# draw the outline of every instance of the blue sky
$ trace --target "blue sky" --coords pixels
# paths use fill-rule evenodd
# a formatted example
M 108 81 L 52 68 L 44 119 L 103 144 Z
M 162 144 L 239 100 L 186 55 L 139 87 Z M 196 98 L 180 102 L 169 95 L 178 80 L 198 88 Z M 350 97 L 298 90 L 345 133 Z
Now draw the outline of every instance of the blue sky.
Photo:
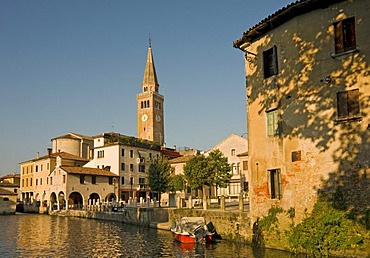
M 232 47 L 232 42 L 240 37 L 243 32 L 277 10 L 289 4 L 292 0 L 239 0 L 223 1 L 197 0 L 175 1 L 171 0 L 103 1 L 38 1 L 1 0 L 0 8 L 0 175 L 19 172 L 19 162 L 34 158 L 39 151 L 42 156 L 51 145 L 50 139 L 71 132 L 92 136 L 112 131 L 131 136 L 137 135 L 136 94 L 140 93 L 147 53 L 149 33 L 151 35 L 153 54 L 160 86 L 160 92 L 165 98 L 165 140 L 168 147 L 185 146 L 202 150 L 208 150 L 232 133 L 241 135 L 246 132 L 245 87 L 243 53 Z

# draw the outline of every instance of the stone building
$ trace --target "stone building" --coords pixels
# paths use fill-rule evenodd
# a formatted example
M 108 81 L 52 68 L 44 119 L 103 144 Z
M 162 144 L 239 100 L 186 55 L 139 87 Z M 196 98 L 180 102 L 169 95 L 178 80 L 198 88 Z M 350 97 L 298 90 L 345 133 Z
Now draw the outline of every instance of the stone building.
M 2 215 L 15 214 L 16 210 L 17 200 L 17 193 L 14 192 L 3 188 L 0 188 L 0 215 Z
M 243 51 L 245 59 L 248 139 L 251 177 L 250 182 L 250 209 L 253 219 L 266 214 L 270 207 L 277 206 L 287 210 L 294 207 L 297 222 L 301 221 L 306 212 L 310 212 L 319 194 L 323 194 L 333 202 L 334 206 L 343 209 L 350 209 L 353 216 L 357 217 L 370 209 L 370 136 L 370 42 L 368 38 L 370 34 L 370 0 L 332 0 L 328 1 L 312 0 L 299 0 L 276 12 L 247 30 L 234 43 L 234 47 Z
M 119 182 L 117 182 L 117 192 L 119 200 L 127 201 L 131 198 L 145 198 L 150 195 L 150 191 L 147 179 L 148 175 L 147 173 L 151 162 L 154 158 L 158 158 L 161 154 L 161 147 L 153 142 L 112 132 L 110 133 L 105 133 L 94 137 L 94 158 L 83 167 L 85 167 L 105 169 L 119 176 Z
M 72 166 L 62 166 L 62 158 L 58 155 L 55 169 L 49 174 L 49 184 L 50 206 L 53 209 L 61 210 L 62 209 L 73 209 L 75 208 L 80 209 L 87 205 L 94 205 L 103 202 L 113 202 L 117 200 L 118 182 L 118 176 L 111 172 L 103 169 Z
M 44 157 L 37 154 L 35 159 L 28 160 L 20 163 L 20 172 L 21 179 L 20 183 L 21 197 L 21 201 L 25 204 L 34 206 L 34 211 L 45 212 L 50 204 L 50 173 L 55 169 L 56 163 L 58 157 L 62 159 L 62 166 L 77 166 L 81 167 L 89 161 L 88 159 L 71 154 L 63 151 L 55 153 L 51 153 L 51 149 L 48 149 L 47 153 Z
M 222 196 L 237 198 L 241 192 L 246 192 L 248 183 L 248 156 L 244 155 L 248 149 L 248 144 L 247 139 L 233 133 L 224 139 L 209 150 L 205 153 L 206 155 L 211 152 L 217 149 L 226 157 L 231 168 L 231 172 L 232 176 L 229 184 L 227 188 L 221 188 L 217 189 L 216 196 Z

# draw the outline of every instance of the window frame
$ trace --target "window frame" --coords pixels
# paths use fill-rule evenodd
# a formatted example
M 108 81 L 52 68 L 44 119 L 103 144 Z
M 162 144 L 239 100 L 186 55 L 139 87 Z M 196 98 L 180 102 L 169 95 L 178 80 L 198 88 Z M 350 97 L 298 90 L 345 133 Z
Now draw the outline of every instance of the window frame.
M 349 90 L 337 92 L 337 105 L 336 109 L 337 115 L 337 121 L 346 121 L 352 119 L 357 119 L 361 117 L 360 98 L 360 94 L 359 89 L 351 89 L 353 90 Z
M 264 51 L 263 52 L 263 64 L 264 78 L 266 79 L 274 75 L 277 75 L 278 73 L 278 64 L 277 51 L 277 47 L 275 44 L 273 47 Z
M 266 132 L 268 137 L 273 137 L 279 135 L 280 132 L 279 127 L 279 118 L 278 109 L 273 109 L 266 111 Z
M 276 199 L 281 200 L 282 198 L 282 181 L 281 170 L 279 169 L 270 169 L 269 171 L 268 169 L 269 183 L 269 187 L 270 199 Z
M 335 53 L 336 55 L 346 53 L 353 51 L 357 49 L 356 36 L 356 21 L 354 16 L 338 21 L 334 23 L 333 22 L 334 32 L 334 41 Z

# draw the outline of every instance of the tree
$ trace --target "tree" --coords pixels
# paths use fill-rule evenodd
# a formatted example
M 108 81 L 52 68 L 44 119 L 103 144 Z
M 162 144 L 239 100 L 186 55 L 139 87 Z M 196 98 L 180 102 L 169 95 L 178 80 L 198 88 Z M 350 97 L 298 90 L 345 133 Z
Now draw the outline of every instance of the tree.
M 227 157 L 224 156 L 222 152 L 217 149 L 209 153 L 208 160 L 208 166 L 211 171 L 213 171 L 213 186 L 219 187 L 222 188 L 226 188 L 228 185 L 232 176 L 231 172 L 230 174 L 231 169 L 230 165 L 228 163 Z
M 183 191 L 185 188 L 185 184 L 184 180 L 185 180 L 183 175 L 171 175 L 171 191 Z
M 213 187 L 211 186 L 222 187 L 226 187 L 230 181 L 232 175 L 230 172 L 231 169 L 226 157 L 224 156 L 222 152 L 218 150 L 214 150 L 206 157 L 203 155 L 198 155 L 194 157 L 187 162 L 184 167 L 184 173 L 188 186 L 194 189 L 203 190 L 203 197 L 205 197 L 204 193 L 204 186 Z
M 160 207 L 161 194 L 169 190 L 170 188 L 170 179 L 171 167 L 167 159 L 163 157 L 160 158 L 156 159 L 155 159 L 151 165 L 150 163 L 149 170 L 149 186 L 153 192 L 157 192 L 158 194 L 159 201 L 159 205 Z

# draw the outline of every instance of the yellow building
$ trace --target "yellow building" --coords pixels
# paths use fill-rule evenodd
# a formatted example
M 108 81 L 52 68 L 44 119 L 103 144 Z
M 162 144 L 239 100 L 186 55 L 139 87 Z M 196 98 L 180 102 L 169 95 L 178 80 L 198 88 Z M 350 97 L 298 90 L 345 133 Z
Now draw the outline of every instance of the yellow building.
M 370 44 L 368 38 L 370 34 L 370 0 L 341 1 L 301 0 L 281 9 L 247 30 L 234 43 L 234 47 L 243 51 L 245 59 L 247 111 L 247 120 L 251 177 L 250 184 L 250 209 L 253 219 L 266 215 L 270 207 L 277 206 L 287 210 L 294 207 L 297 222 L 301 221 L 307 212 L 311 211 L 319 193 L 323 194 L 336 205 L 343 207 L 351 207 L 352 215 L 356 218 L 370 208 L 370 184 L 368 179 L 370 172 L 370 136 Z

